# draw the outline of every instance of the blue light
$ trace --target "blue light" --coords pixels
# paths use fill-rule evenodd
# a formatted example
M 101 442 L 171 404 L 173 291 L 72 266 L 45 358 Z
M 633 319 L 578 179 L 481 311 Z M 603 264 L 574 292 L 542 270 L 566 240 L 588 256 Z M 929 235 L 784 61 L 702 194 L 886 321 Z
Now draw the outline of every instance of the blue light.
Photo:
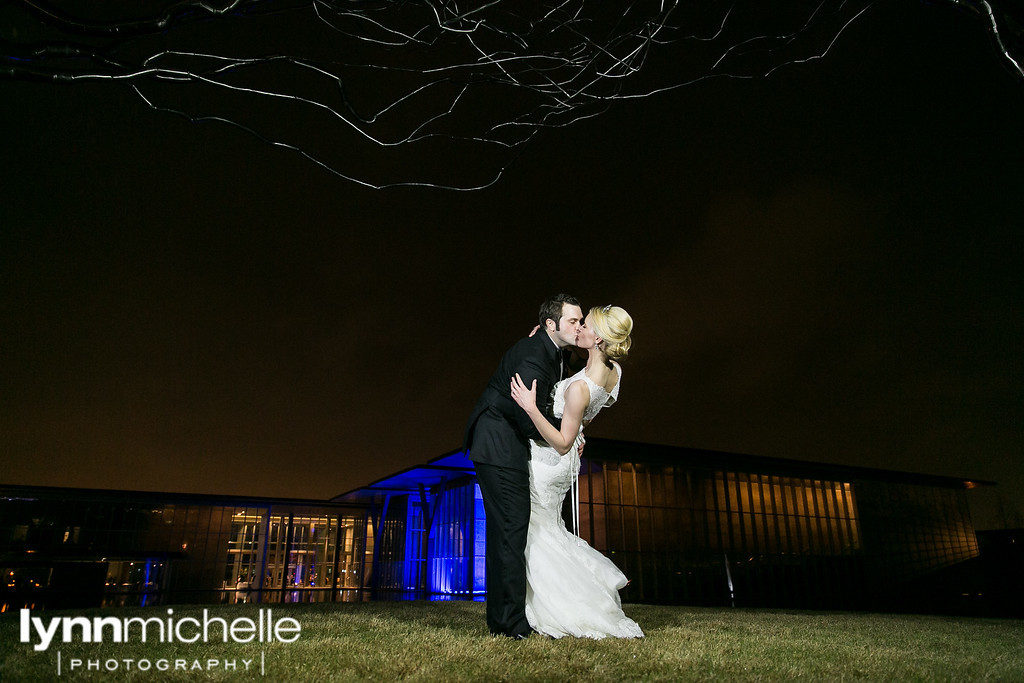
M 147 602 L 150 584 L 152 563 L 148 558 L 145 564 L 145 579 L 143 585 L 143 593 L 141 597 L 141 606 L 145 607 Z
M 472 592 L 477 593 L 484 593 L 486 589 L 486 564 L 485 560 L 486 550 L 486 520 L 481 492 L 478 484 L 474 484 L 474 513 L 473 517 L 474 529 L 474 544 L 473 555 L 474 567 Z

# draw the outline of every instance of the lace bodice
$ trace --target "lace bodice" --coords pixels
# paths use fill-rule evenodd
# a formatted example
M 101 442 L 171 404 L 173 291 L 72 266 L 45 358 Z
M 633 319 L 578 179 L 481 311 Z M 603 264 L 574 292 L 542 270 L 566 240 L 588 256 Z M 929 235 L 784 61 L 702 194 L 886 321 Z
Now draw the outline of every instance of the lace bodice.
M 617 400 L 621 378 L 621 367 L 613 361 L 612 363 L 618 375 L 616 383 L 611 392 L 606 391 L 603 386 L 597 384 L 587 376 L 584 369 L 556 384 L 553 402 L 553 413 L 555 417 L 561 418 L 564 412 L 566 388 L 576 381 L 582 380 L 587 383 L 590 393 L 590 402 L 584 413 L 582 422 L 586 423 L 593 419 L 603 407 L 610 406 Z
M 586 381 L 590 391 L 590 401 L 584 412 L 579 431 L 580 435 L 585 425 L 591 421 L 604 407 L 614 404 L 618 396 L 621 379 L 621 367 L 613 362 L 618 375 L 617 382 L 610 393 L 588 377 L 584 369 L 569 377 L 560 381 L 555 385 L 552 408 L 553 415 L 558 418 L 563 417 L 565 404 L 565 392 L 570 385 L 577 381 Z M 541 441 L 535 441 L 531 454 L 532 459 L 550 466 L 567 466 L 566 477 L 578 467 L 578 458 L 576 452 L 579 446 L 579 435 L 577 441 L 566 456 L 561 456 L 554 450 Z

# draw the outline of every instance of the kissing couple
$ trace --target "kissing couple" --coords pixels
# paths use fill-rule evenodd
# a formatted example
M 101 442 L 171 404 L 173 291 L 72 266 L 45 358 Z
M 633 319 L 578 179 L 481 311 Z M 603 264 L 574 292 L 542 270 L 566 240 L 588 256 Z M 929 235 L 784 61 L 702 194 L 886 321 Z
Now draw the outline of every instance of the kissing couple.
M 577 298 L 560 293 L 541 304 L 538 331 L 516 342 L 502 358 L 469 418 L 464 443 L 474 464 L 486 515 L 487 624 L 491 634 L 523 639 L 536 632 L 550 637 L 625 638 L 643 637 L 640 627 L 623 613 L 618 591 L 629 582 L 611 561 L 567 529 L 561 515 L 564 498 L 578 477 L 584 427 L 605 407 L 613 405 L 618 397 L 622 371 L 618 361 L 627 356 L 631 343 L 632 319 L 624 309 L 610 305 L 591 308 L 585 318 Z M 587 355 L 586 367 L 568 377 L 568 347 L 575 347 Z

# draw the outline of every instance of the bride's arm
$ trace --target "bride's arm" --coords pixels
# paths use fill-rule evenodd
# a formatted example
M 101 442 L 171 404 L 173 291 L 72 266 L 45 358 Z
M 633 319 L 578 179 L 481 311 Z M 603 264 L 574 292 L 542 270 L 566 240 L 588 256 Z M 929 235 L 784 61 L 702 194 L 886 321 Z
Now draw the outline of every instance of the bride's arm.
M 511 394 L 516 403 L 523 408 L 545 441 L 558 452 L 563 455 L 571 449 L 578 435 L 583 414 L 589 402 L 589 389 L 584 381 L 575 381 L 566 388 L 564 409 L 562 417 L 561 428 L 557 429 L 547 421 L 536 404 L 536 379 L 528 389 L 517 372 L 510 384 Z

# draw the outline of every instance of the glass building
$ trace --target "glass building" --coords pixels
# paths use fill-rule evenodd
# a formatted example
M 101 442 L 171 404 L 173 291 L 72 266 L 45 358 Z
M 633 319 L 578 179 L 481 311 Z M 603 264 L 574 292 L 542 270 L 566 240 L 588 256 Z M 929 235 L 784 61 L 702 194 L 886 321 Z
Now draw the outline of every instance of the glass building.
M 171 603 L 262 602 L 312 602 L 362 599 L 363 577 L 373 573 L 373 547 L 367 545 L 369 519 L 365 507 L 324 502 L 33 487 L 5 486 L 0 487 L 0 570 L 4 578 L 2 609 L 29 607 L 141 606 Z
M 372 519 L 383 520 L 378 526 L 378 536 L 371 542 L 377 550 L 376 564 L 378 571 L 370 579 L 368 586 L 374 596 L 382 598 L 483 598 L 486 592 L 485 556 L 486 538 L 483 504 L 472 464 L 462 452 L 455 452 L 336 497 L 333 502 L 368 505 Z
M 967 505 L 967 491 L 988 482 L 590 438 L 587 442 L 579 478 L 579 535 L 611 558 L 631 580 L 622 593 L 623 601 L 671 604 L 793 607 L 821 609 L 867 609 L 962 610 L 966 583 L 943 581 L 943 570 L 979 556 L 978 543 Z M 365 502 L 384 513 L 384 535 L 376 541 L 382 569 L 372 585 L 377 595 L 480 597 L 484 592 L 484 513 L 470 463 L 460 451 L 338 497 L 334 501 Z M 567 495 L 564 518 L 571 529 L 572 512 Z M 420 485 L 429 471 L 431 487 Z
M 716 605 L 797 607 L 832 609 L 927 607 L 918 597 L 934 603 L 962 597 L 958 586 L 938 587 L 928 596 L 917 596 L 917 585 L 928 576 L 979 555 L 965 492 L 983 482 L 759 457 L 589 439 L 580 478 L 580 535 L 614 560 L 632 581 L 622 594 L 625 601 Z
M 374 598 L 482 599 L 486 593 L 484 512 L 472 465 L 463 452 L 455 452 L 325 501 L 0 486 L 0 569 L 4 576 L 2 608 L 107 605 L 148 605 L 173 603 L 350 601 Z M 609 557 L 632 579 L 621 595 L 626 602 L 815 608 L 951 611 L 970 596 L 948 568 L 963 567 L 980 553 L 967 506 L 968 490 L 985 482 L 590 438 L 580 473 L 579 534 Z

